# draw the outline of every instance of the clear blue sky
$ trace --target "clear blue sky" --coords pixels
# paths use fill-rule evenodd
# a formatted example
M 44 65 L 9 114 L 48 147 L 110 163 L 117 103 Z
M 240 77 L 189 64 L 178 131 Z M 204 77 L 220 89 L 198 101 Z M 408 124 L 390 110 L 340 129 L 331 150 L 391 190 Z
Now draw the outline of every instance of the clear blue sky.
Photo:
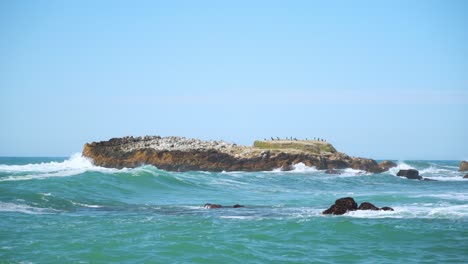
M 255 139 L 273 136 L 322 137 L 333 143 L 337 149 L 351 155 L 385 159 L 468 159 L 468 1 L 154 1 L 19 1 L 0 1 L 0 156 L 66 156 L 81 151 L 84 143 L 128 135 L 174 135 L 207 139 L 221 139 L 242 144 L 251 144 Z

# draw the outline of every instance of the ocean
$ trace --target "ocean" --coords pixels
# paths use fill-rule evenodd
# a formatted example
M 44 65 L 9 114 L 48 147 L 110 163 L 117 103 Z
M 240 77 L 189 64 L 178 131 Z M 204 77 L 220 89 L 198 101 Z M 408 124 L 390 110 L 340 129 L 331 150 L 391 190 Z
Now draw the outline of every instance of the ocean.
M 148 165 L 132 169 L 112 169 L 93 166 L 90 161 L 77 154 L 69 158 L 0 158 L 0 263 L 468 263 L 468 181 L 458 169 L 459 161 L 397 161 L 398 167 L 382 174 L 372 174 L 350 169 L 341 170 L 341 175 L 331 175 L 299 163 L 293 171 L 241 172 L 167 172 Z M 337 198 L 352 196 L 358 204 L 367 200 L 379 207 L 390 206 L 395 211 L 354 211 L 341 216 L 322 215 L 321 212 L 333 204 Z M 397 170 L 404 168 L 416 168 L 422 176 L 438 181 L 417 181 L 396 176 Z M 205 202 L 226 205 L 243 204 L 243 208 L 204 209 Z

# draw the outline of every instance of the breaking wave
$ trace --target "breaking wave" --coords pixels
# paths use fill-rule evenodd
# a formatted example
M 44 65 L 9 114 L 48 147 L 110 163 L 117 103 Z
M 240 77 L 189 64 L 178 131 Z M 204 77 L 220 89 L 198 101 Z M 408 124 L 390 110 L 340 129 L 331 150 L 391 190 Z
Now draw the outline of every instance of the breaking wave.
M 10 165 L 0 164 L 0 173 L 8 174 L 8 176 L 0 178 L 0 181 L 16 181 L 38 179 L 44 179 L 54 177 L 64 177 L 78 175 L 86 172 L 87 171 L 97 171 L 107 173 L 117 172 L 120 170 L 101 167 L 93 165 L 91 161 L 87 158 L 83 157 L 80 153 L 75 153 L 70 158 L 60 162 L 53 161 L 49 162 L 34 163 L 22 165 Z

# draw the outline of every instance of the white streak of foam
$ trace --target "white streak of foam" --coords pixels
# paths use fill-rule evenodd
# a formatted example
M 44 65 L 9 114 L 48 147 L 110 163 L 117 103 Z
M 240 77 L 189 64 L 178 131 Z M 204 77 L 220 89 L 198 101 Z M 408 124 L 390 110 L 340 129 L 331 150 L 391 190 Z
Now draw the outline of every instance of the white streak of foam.
M 29 214 L 46 214 L 54 212 L 57 212 L 57 210 L 46 208 L 41 208 L 33 207 L 28 205 L 22 204 L 8 203 L 0 202 L 0 212 L 17 212 Z
M 420 218 L 431 219 L 435 218 L 440 219 L 468 218 L 468 205 L 458 205 L 436 204 L 430 204 L 416 204 L 405 206 L 393 207 L 394 211 L 383 211 L 361 210 L 349 212 L 345 215 L 352 217 L 357 218 Z

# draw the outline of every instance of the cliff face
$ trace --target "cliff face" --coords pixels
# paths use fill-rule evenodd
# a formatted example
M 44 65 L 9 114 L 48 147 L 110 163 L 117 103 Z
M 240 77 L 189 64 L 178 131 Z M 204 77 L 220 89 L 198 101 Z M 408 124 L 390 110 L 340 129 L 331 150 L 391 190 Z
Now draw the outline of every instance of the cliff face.
M 108 141 L 95 142 L 85 144 L 83 151 L 83 156 L 91 158 L 97 166 L 116 168 L 132 168 L 147 164 L 156 166 L 161 169 L 173 171 L 201 170 L 208 171 L 266 171 L 281 168 L 289 171 L 293 165 L 301 162 L 308 166 L 314 166 L 318 169 L 335 169 L 350 168 L 364 170 L 370 172 L 381 172 L 382 170 L 374 160 L 368 159 L 351 157 L 343 153 L 337 152 L 331 144 L 317 141 L 290 141 L 286 140 L 276 141 L 256 141 L 254 146 L 240 146 L 220 141 L 204 141 L 179 137 L 171 137 L 148 136 L 144 137 L 133 137 L 115 138 Z

